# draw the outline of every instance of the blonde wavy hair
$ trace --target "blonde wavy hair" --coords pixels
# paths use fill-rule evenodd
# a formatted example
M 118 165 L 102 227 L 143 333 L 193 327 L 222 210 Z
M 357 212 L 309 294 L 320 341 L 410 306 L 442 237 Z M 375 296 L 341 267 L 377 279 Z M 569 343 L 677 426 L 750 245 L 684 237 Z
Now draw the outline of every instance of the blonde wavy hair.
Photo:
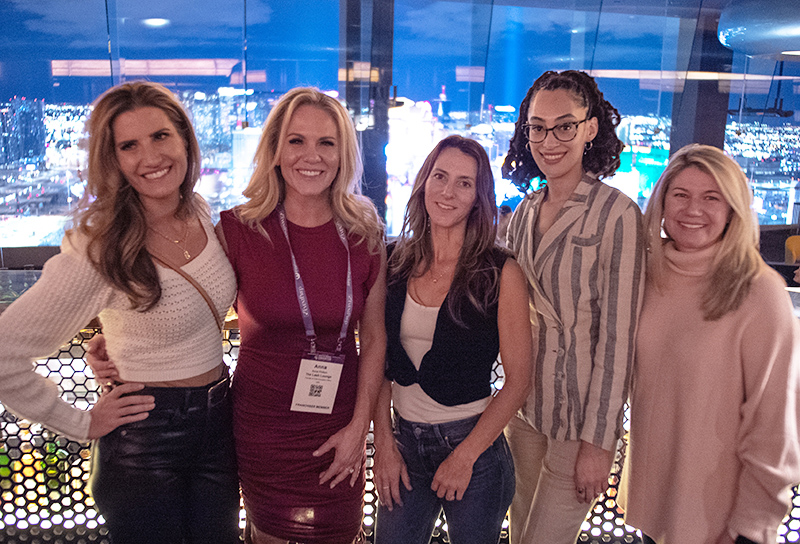
M 742 169 L 719 149 L 708 145 L 691 144 L 682 148 L 672 156 L 667 167 L 658 181 L 648 202 L 644 218 L 648 241 L 647 277 L 649 282 L 659 289 L 663 287 L 666 265 L 663 247 L 670 239 L 668 232 L 665 239 L 662 235 L 665 199 L 672 181 L 686 168 L 696 168 L 715 180 L 723 197 L 731 208 L 730 220 L 723 233 L 719 249 L 712 263 L 711 280 L 703 301 L 703 308 L 706 320 L 713 321 L 738 308 L 748 294 L 751 283 L 764 265 L 759 252 L 759 227 L 752 205 L 752 193 Z
M 236 215 L 243 223 L 270 239 L 261 222 L 285 199 L 285 182 L 278 163 L 286 138 L 289 122 L 298 108 L 308 105 L 318 108 L 329 114 L 336 126 L 339 139 L 339 170 L 330 190 L 330 202 L 334 216 L 342 222 L 349 233 L 357 236 L 360 241 L 367 240 L 370 251 L 377 252 L 383 241 L 383 224 L 373 203 L 361 194 L 360 184 L 363 173 L 361 155 L 354 126 L 346 109 L 335 99 L 313 88 L 295 88 L 284 95 L 272 109 L 264 126 L 254 159 L 255 168 L 249 184 L 243 192 L 248 201 L 235 208 Z
M 184 142 L 187 155 L 187 171 L 180 188 L 181 199 L 174 216 L 185 220 L 198 211 L 199 201 L 192 196 L 200 173 L 201 161 L 199 146 L 189 117 L 175 95 L 160 84 L 144 81 L 136 81 L 112 87 L 97 99 L 87 124 L 89 137 L 88 150 L 88 178 L 85 192 L 76 210 L 74 230 L 88 239 L 87 254 L 93 265 L 109 283 L 127 295 L 133 307 L 143 311 L 153 307 L 160 300 L 161 288 L 155 266 L 145 246 L 147 227 L 144 209 L 138 194 L 121 172 L 117 158 L 113 127 L 119 115 L 141 108 L 154 107 L 164 112 Z

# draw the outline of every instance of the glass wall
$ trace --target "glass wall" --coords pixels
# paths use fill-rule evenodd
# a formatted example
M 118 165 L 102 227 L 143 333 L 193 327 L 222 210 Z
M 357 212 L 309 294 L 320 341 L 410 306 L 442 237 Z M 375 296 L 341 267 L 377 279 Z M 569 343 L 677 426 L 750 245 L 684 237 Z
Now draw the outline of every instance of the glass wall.
M 92 1 L 82 2 L 8 2 L 0 5 L 0 124 L 0 247 L 60 244 L 65 223 L 83 191 L 87 162 L 82 144 L 83 128 L 92 101 L 113 84 L 140 79 L 161 82 L 176 92 L 191 114 L 202 151 L 204 167 L 198 189 L 216 212 L 240 203 L 260 130 L 274 100 L 293 87 L 307 84 L 337 94 L 339 55 L 339 2 L 335 0 L 296 2 L 276 2 L 229 0 L 193 2 L 190 9 L 184 4 L 132 0 Z
M 795 188 L 800 172 L 798 165 L 800 118 L 800 58 L 784 57 L 783 61 L 728 53 L 733 60 L 721 63 L 718 70 L 690 66 L 698 34 L 699 5 L 678 9 L 648 1 L 621 11 L 598 2 L 520 2 L 515 5 L 398 0 L 395 4 L 395 50 L 393 83 L 413 107 L 395 115 L 389 150 L 390 226 L 402 215 L 401 205 L 421 159 L 442 133 L 461 132 L 483 140 L 496 165 L 501 165 L 519 103 L 533 80 L 546 70 L 581 69 L 593 74 L 605 95 L 624 117 L 618 132 L 626 145 L 620 169 L 610 182 L 643 205 L 668 159 L 673 119 L 691 98 L 684 90 L 688 82 L 713 81 L 720 102 L 729 104 L 724 149 L 740 163 L 752 181 L 761 224 L 798 223 L 793 213 Z M 519 193 L 498 177 L 498 203 L 518 200 Z M 419 129 L 419 119 L 427 120 L 428 130 Z M 437 20 L 449 22 L 436 28 L 428 22 Z
M 163 83 L 176 92 L 192 117 L 202 151 L 203 169 L 198 189 L 217 213 L 241 202 L 261 127 L 275 100 L 292 87 L 309 84 L 342 99 L 350 109 L 363 143 L 368 170 L 378 162 L 377 174 L 368 174 L 366 182 L 383 186 L 382 162 L 385 158 L 386 218 L 389 235 L 398 233 L 413 180 L 425 156 L 439 139 L 454 132 L 475 138 L 484 144 L 495 170 L 498 204 L 516 205 L 523 195 L 499 174 L 521 101 L 532 82 L 545 70 L 580 69 L 590 73 L 623 117 L 618 133 L 626 145 L 620 170 L 609 181 L 643 206 L 673 147 L 711 133 L 738 162 L 751 180 L 760 221 L 765 224 L 798 223 L 800 162 L 800 56 L 749 56 L 723 48 L 716 38 L 716 19 L 725 2 L 712 0 L 611 2 L 600 0 L 292 0 L 197 0 L 187 3 L 147 0 L 8 0 L 0 3 L 0 247 L 58 245 L 86 181 L 84 126 L 93 100 L 114 84 L 143 78 Z M 584 540 L 636 542 L 635 529 L 624 526 L 611 493 L 587 522 Z M 28 516 L 24 495 L 16 506 L 2 508 L 0 529 L 14 526 L 18 515 Z M 800 502 L 780 537 L 787 541 L 800 541 Z M 8 476 L 12 463 L 4 449 L 0 447 L 0 481 Z M 19 435 L 28 427 L 3 422 L 3 432 Z M 79 450 L 77 464 L 87 465 L 88 449 Z M 389 117 L 386 139 L 378 134 L 384 117 Z M 379 86 L 392 85 L 389 100 Z
M 391 115 L 395 122 L 390 133 L 389 169 L 390 209 L 387 218 L 392 229 L 402 214 L 402 206 L 421 160 L 443 133 L 458 132 L 483 141 L 496 168 L 497 202 L 515 205 L 521 196 L 514 186 L 500 177 L 499 170 L 510 141 L 520 102 L 533 81 L 546 70 L 580 69 L 593 73 L 609 101 L 619 109 L 624 118 L 619 133 L 627 145 L 622 158 L 623 166 L 611 182 L 642 203 L 664 166 L 668 155 L 673 81 L 661 78 L 664 71 L 675 75 L 681 63 L 678 47 L 680 19 L 646 10 L 624 14 L 601 11 L 601 1 L 555 3 L 527 2 L 516 5 L 399 0 L 395 4 L 395 50 L 393 83 L 401 96 L 410 98 L 398 112 Z M 429 21 L 447 21 L 447 25 L 433 26 Z M 427 131 L 420 128 L 421 119 L 427 120 Z
M 796 97 L 800 91 L 800 56 L 793 60 L 780 60 L 750 57 L 737 52 L 733 58 L 733 72 L 743 75 L 741 79 L 731 81 L 731 97 L 729 107 L 729 119 L 725 135 L 725 151 L 735 158 L 750 179 L 753 188 L 755 208 L 762 224 L 798 224 L 798 200 L 797 185 L 800 181 L 800 100 Z
M 202 148 L 204 170 L 199 189 L 217 211 L 239 203 L 261 126 L 274 100 L 291 87 L 310 84 L 345 98 L 361 131 L 373 129 L 375 65 L 370 62 L 372 1 L 363 0 L 274 2 L 234 0 L 195 3 L 190 10 L 148 1 L 26 2 L 18 0 L 0 5 L 3 28 L 0 53 L 0 246 L 58 245 L 68 216 L 81 194 L 86 165 L 80 141 L 90 102 L 112 84 L 142 78 L 162 82 L 174 90 L 191 112 Z M 469 135 L 483 142 L 497 168 L 498 202 L 514 205 L 522 195 L 498 174 L 521 99 L 532 81 L 545 70 L 580 69 L 591 73 L 623 117 L 619 132 L 626 145 L 620 170 L 611 182 L 643 205 L 669 154 L 672 125 L 688 97 L 683 88 L 695 81 L 714 81 L 720 102 L 729 103 L 724 149 L 737 159 L 752 180 L 761 223 L 794 223 L 795 186 L 798 177 L 800 61 L 733 54 L 715 70 L 691 67 L 701 13 L 698 5 L 676 8 L 652 0 L 623 8 L 606 7 L 600 0 L 561 2 L 514 2 L 398 0 L 394 4 L 391 83 L 399 98 L 389 110 L 389 140 L 385 150 L 388 177 L 387 220 L 390 234 L 398 232 L 410 186 L 424 156 L 439 139 L 450 132 Z M 357 100 L 344 96 L 346 83 L 360 80 Z M 355 28 L 355 45 L 344 36 Z

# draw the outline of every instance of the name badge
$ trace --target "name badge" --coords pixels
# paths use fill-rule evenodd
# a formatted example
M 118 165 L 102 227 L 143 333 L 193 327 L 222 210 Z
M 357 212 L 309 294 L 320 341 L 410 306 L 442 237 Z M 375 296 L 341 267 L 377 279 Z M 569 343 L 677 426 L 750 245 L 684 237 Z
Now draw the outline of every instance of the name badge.
M 292 401 L 291 411 L 331 414 L 334 405 L 344 361 L 344 356 L 331 353 L 319 352 L 312 354 L 307 352 L 301 360 Z

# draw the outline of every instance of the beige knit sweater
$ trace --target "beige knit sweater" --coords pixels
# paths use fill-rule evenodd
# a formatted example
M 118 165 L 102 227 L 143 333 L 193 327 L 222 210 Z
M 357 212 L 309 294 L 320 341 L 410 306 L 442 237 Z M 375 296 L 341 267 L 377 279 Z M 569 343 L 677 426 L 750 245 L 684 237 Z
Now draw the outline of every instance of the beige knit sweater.
M 800 379 L 800 328 L 780 276 L 764 264 L 741 307 L 716 321 L 704 321 L 701 304 L 716 246 L 696 253 L 679 252 L 670 244 L 664 251 L 669 267 L 665 289 L 661 293 L 648 284 L 639 326 L 631 408 L 630 445 L 619 502 L 627 509 L 626 522 L 642 530 L 660 544 L 712 544 L 724 532 L 740 534 L 760 543 L 776 543 L 777 530 L 791 502 L 790 486 L 800 482 L 800 446 L 798 438 Z
M 65 237 L 60 253 L 46 262 L 41 278 L 0 316 L 0 402 L 8 409 L 18 415 L 76 440 L 86 440 L 90 419 L 89 413 L 74 407 L 62 400 L 55 382 L 35 372 L 33 362 L 51 354 L 71 338 L 95 316 L 100 316 L 110 358 L 114 361 L 122 379 L 126 381 L 164 381 L 188 378 L 210 370 L 222 361 L 222 344 L 214 316 L 199 292 L 175 271 L 157 266 L 162 288 L 162 299 L 148 312 L 133 311 L 126 296 L 109 285 L 92 266 L 85 254 L 85 242 Z M 220 316 L 224 316 L 233 300 L 236 290 L 234 273 L 214 233 L 210 218 L 202 218 L 208 241 L 203 251 L 183 267 L 210 295 Z

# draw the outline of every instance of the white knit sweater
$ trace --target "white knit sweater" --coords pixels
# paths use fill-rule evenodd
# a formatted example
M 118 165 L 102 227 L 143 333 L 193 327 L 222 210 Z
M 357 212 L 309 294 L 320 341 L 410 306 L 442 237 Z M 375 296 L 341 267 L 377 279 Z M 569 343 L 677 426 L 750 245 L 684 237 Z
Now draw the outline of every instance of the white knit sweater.
M 0 402 L 17 415 L 42 424 L 59 433 L 78 440 L 87 439 L 90 415 L 64 402 L 55 383 L 35 372 L 33 361 L 48 356 L 69 340 L 96 315 L 101 319 L 109 355 L 124 381 L 165 381 L 189 378 L 213 369 L 222 359 L 222 346 L 216 322 L 205 300 L 193 286 L 173 270 L 157 266 L 162 288 L 161 300 L 150 310 L 141 312 L 132 309 L 126 296 L 109 285 L 93 267 L 85 254 L 86 241 L 66 236 L 60 254 L 47 261 L 40 279 L 0 316 Z M 182 268 L 210 294 L 220 318 L 224 316 L 233 300 L 236 287 L 234 273 L 214 233 L 210 218 L 203 216 L 202 221 L 208 241 L 203 251 Z

